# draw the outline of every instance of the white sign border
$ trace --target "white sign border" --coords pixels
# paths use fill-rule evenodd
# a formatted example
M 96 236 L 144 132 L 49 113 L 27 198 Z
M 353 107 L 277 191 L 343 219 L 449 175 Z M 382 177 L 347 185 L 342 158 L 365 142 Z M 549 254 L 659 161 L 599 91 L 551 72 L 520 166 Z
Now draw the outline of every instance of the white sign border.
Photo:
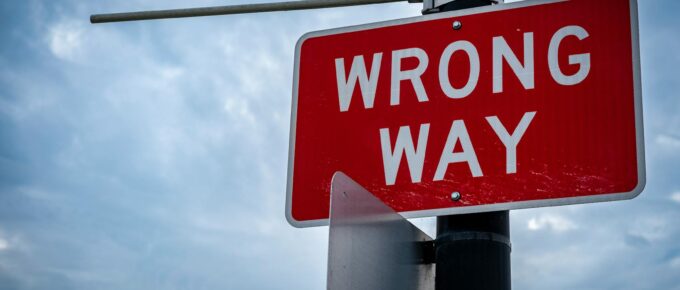
M 502 203 L 463 207 L 457 207 L 403 212 L 399 213 L 406 218 L 414 218 L 508 210 L 580 204 L 633 199 L 642 192 L 646 184 L 643 114 L 642 102 L 638 10 L 637 0 L 629 0 L 631 17 L 632 60 L 633 66 L 635 114 L 638 174 L 638 184 L 632 191 L 628 192 L 584 196 Z M 568 0 L 529 0 L 526 1 L 474 8 L 387 21 L 311 32 L 304 34 L 298 41 L 296 45 L 294 67 L 294 73 L 289 144 L 289 155 L 288 166 L 285 215 L 288 222 L 293 226 L 299 228 L 329 225 L 329 219 L 324 219 L 301 221 L 295 220 L 292 215 L 292 189 L 294 166 L 299 77 L 299 65 L 301 46 L 307 39 L 318 37 L 406 24 L 498 11 L 516 9 L 526 7 L 570 1 Z

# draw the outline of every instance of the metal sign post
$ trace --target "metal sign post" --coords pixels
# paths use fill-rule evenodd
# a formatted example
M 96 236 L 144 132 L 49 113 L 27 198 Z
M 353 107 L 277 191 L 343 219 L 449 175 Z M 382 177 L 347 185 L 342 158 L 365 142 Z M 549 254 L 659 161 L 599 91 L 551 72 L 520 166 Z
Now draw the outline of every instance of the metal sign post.
M 434 265 L 432 265 L 432 239 L 341 171 L 334 174 L 331 186 L 331 212 L 329 234 L 327 290 L 434 290 Z
M 511 290 L 511 284 L 510 255 L 511 251 L 509 217 L 509 211 L 498 211 L 472 214 L 441 216 L 437 217 L 437 233 L 435 245 L 435 290 L 463 289 L 492 290 Z M 485 0 L 455 0 L 437 7 L 431 7 L 429 11 L 426 3 L 423 13 L 432 13 L 456 10 L 488 5 L 497 4 L 499 1 Z
M 460 215 L 443 216 L 437 217 L 437 235 L 435 245 L 436 276 L 435 280 L 436 290 L 462 289 L 497 290 L 511 290 L 511 282 L 510 259 L 511 247 L 509 235 L 509 211 L 492 212 Z

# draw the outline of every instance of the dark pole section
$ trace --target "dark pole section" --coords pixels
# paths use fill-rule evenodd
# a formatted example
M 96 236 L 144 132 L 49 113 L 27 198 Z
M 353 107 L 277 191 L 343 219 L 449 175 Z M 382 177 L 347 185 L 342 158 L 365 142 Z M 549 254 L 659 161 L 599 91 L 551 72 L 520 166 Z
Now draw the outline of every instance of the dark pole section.
M 456 10 L 464 9 L 482 6 L 491 5 L 497 2 L 496 1 L 484 0 L 456 0 L 445 4 L 439 7 L 440 12 Z
M 493 212 L 459 215 L 443 216 L 437 218 L 437 237 L 435 243 L 435 261 L 436 265 L 435 290 L 511 290 L 510 255 L 511 251 L 509 221 L 509 212 L 505 211 Z M 463 9 L 493 4 L 496 1 L 484 0 L 455 0 L 439 7 L 439 12 Z
M 435 254 L 436 272 L 435 280 L 436 290 L 466 290 L 470 289 L 479 290 L 511 290 L 510 256 L 511 248 L 509 236 L 509 212 L 505 211 L 460 215 L 437 217 L 437 236 L 435 244 Z

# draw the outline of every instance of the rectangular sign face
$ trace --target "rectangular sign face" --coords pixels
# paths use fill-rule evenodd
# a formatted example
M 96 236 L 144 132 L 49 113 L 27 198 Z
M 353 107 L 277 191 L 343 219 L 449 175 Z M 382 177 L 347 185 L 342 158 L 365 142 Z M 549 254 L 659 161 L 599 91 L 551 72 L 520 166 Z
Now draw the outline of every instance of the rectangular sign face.
M 296 52 L 287 197 L 287 218 L 292 225 L 300 227 L 328 224 L 331 178 L 336 171 L 343 171 L 397 211 L 408 217 L 417 217 L 630 199 L 641 193 L 645 183 L 637 12 L 636 0 L 569 0 L 565 1 L 527 1 L 310 33 L 299 39 Z M 459 200 L 451 197 L 459 192 Z

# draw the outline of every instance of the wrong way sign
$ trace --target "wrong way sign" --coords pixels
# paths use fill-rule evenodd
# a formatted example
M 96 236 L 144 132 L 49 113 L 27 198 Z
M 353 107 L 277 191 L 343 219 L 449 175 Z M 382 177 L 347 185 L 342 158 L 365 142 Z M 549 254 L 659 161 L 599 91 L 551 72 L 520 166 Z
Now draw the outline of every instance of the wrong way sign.
M 408 217 L 417 217 L 630 199 L 641 193 L 645 183 L 637 12 L 636 0 L 570 0 L 566 1 L 528 1 L 309 33 L 301 38 L 296 49 L 286 213 L 289 223 L 298 227 L 328 224 L 331 178 L 335 172 L 342 171 L 364 186 L 392 208 Z

